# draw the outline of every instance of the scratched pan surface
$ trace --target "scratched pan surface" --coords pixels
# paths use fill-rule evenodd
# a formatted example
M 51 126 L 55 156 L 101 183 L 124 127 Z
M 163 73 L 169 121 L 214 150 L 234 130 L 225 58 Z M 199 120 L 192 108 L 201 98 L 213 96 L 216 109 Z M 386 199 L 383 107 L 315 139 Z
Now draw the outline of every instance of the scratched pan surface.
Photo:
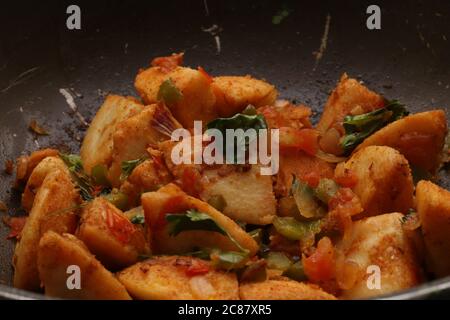
M 66 27 L 66 7 L 72 3 L 61 1 L 12 1 L 0 3 L 0 163 L 41 147 L 52 146 L 77 153 L 85 129 L 73 114 L 59 89 L 69 88 L 81 115 L 88 121 L 92 118 L 107 92 L 134 96 L 133 79 L 138 69 L 147 66 L 151 57 L 184 51 L 186 64 L 193 67 L 202 66 L 213 75 L 234 74 L 238 75 L 247 74 L 266 79 L 277 86 L 282 97 L 309 105 L 315 112 L 320 112 L 330 91 L 343 72 L 364 81 L 367 86 L 389 98 L 399 99 L 415 112 L 437 108 L 449 109 L 450 103 L 450 2 L 444 1 L 378 2 L 382 10 L 382 30 L 370 31 L 365 27 L 367 2 L 361 1 L 319 1 L 303 3 L 284 1 L 206 1 L 201 0 L 183 1 L 103 1 L 77 2 L 81 8 L 81 31 L 69 31 Z M 9 230 L 0 223 L 0 296 L 11 298 L 37 297 L 11 288 L 13 242 L 4 240 Z M 450 279 L 426 284 L 396 297 L 403 298 L 449 297 Z M 0 199 L 7 203 L 10 214 L 20 214 L 18 207 L 19 193 L 11 191 L 12 177 L 1 172 Z M 50 132 L 49 136 L 36 138 L 26 127 L 33 118 Z M 449 172 L 441 171 L 438 182 L 450 190 Z M 273 17 L 281 10 L 290 13 L 277 25 L 272 23 Z M 320 59 L 316 59 L 322 40 L 327 44 Z M 218 25 L 218 44 L 210 27 Z M 329 19 L 328 37 L 324 37 L 328 15 Z

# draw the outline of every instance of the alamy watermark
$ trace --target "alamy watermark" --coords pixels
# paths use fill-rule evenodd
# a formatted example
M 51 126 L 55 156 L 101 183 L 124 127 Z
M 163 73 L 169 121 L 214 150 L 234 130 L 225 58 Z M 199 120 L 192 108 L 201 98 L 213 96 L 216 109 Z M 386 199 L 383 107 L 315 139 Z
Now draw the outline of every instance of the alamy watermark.
M 70 30 L 80 30 L 81 28 L 81 10 L 79 6 L 77 5 L 71 5 L 67 7 L 66 12 L 69 16 L 66 20 L 66 27 Z
M 77 265 L 69 265 L 66 270 L 66 273 L 69 274 L 66 281 L 66 285 L 69 290 L 80 290 L 81 288 L 81 270 L 79 266 Z

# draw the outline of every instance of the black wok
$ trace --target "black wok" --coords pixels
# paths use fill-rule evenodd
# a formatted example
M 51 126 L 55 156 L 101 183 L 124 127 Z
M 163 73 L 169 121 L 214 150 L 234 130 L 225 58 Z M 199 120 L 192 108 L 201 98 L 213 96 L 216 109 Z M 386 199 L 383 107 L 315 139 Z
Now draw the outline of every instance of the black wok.
M 204 67 L 211 74 L 251 74 L 275 84 L 284 98 L 305 104 L 320 112 L 331 90 L 343 72 L 364 81 L 367 86 L 389 98 L 401 100 L 413 112 L 439 108 L 448 109 L 450 105 L 450 3 L 446 1 L 376 1 L 382 10 L 381 29 L 371 31 L 366 28 L 366 8 L 372 2 L 358 1 L 221 1 L 206 0 L 178 1 L 1 1 L 0 13 L 0 163 L 41 147 L 52 146 L 77 153 L 85 128 L 59 91 L 62 87 L 70 90 L 81 115 L 89 122 L 108 92 L 134 96 L 133 81 L 138 68 L 147 66 L 152 57 L 185 51 L 185 65 Z M 44 297 L 11 288 L 13 242 L 5 240 L 9 228 L 0 223 L 0 296 L 7 298 L 40 298 Z M 428 283 L 393 298 L 450 297 L 450 278 Z M 8 206 L 10 215 L 19 215 L 19 192 L 12 190 L 13 177 L 1 172 L 0 197 Z M 72 3 L 81 7 L 81 30 L 67 30 L 66 25 L 66 9 Z M 50 132 L 49 136 L 37 137 L 26 128 L 33 118 Z M 314 53 L 320 49 L 328 14 L 330 19 L 327 43 L 320 60 Z M 440 171 L 438 183 L 450 190 L 449 172 Z M 279 11 L 289 13 L 278 25 L 273 23 L 273 18 Z

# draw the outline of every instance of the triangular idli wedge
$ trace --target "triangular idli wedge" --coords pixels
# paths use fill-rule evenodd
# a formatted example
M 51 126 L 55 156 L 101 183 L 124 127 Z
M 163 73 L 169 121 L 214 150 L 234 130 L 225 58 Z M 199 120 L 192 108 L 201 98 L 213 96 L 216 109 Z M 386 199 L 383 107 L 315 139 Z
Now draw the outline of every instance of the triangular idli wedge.
M 198 197 L 202 200 L 208 202 L 225 215 L 235 220 L 251 224 L 262 225 L 270 224 L 276 214 L 276 201 L 273 190 L 273 177 L 268 175 L 261 175 L 261 165 L 255 164 L 245 166 L 245 171 L 240 165 L 226 164 L 220 166 L 195 164 L 175 164 L 173 161 L 173 154 L 176 154 L 175 150 L 188 141 L 192 147 L 190 156 L 193 161 L 197 150 L 194 145 L 195 139 L 199 136 L 192 136 L 190 141 L 185 139 L 179 142 L 169 140 L 163 142 L 158 146 L 164 155 L 165 162 L 174 179 L 182 182 L 181 187 L 184 191 L 191 195 L 198 193 Z M 196 179 L 185 179 L 190 176 Z M 183 148 L 183 158 L 186 151 Z M 204 148 L 199 151 L 203 152 Z
M 13 259 L 14 271 L 14 287 L 29 290 L 39 290 L 40 284 L 37 267 L 37 256 L 38 244 L 41 237 L 46 231 L 51 230 L 60 233 L 73 233 L 76 229 L 78 218 L 76 214 L 79 203 L 79 195 L 72 182 L 70 175 L 67 171 L 58 169 L 49 173 L 45 178 L 40 186 L 34 199 L 33 206 L 22 231 L 20 240 L 16 246 Z
M 440 187 L 429 181 L 422 180 L 417 184 L 416 191 L 417 212 L 421 222 L 421 228 L 426 248 L 428 267 L 436 276 L 441 277 L 450 275 L 450 192 Z
M 71 234 L 65 234 L 61 235 L 51 231 L 44 234 L 39 243 L 38 258 L 38 263 L 39 275 L 45 290 L 45 294 L 49 296 L 68 299 L 87 299 L 91 300 L 95 299 L 110 300 L 127 300 L 131 299 L 125 288 L 110 271 L 104 268 L 98 260 L 90 253 L 85 245 L 81 241 Z
M 104 102 L 98 111 L 90 124 L 82 143 L 80 153 L 84 169 L 89 175 L 93 167 L 97 165 L 103 165 L 107 166 L 112 162 L 113 142 L 113 135 L 116 130 L 117 124 L 128 118 L 141 112 L 144 106 L 135 99 L 130 97 L 124 97 L 116 95 L 108 95 Z
M 185 128 L 193 128 L 194 121 L 201 121 L 208 122 L 218 117 L 217 111 L 215 107 L 216 98 L 211 87 L 211 79 L 201 72 L 190 68 L 177 66 L 170 70 L 167 70 L 159 66 L 152 66 L 150 68 L 140 71 L 135 80 L 135 88 L 146 104 L 153 104 L 163 100 L 174 116 Z
M 131 265 L 137 262 L 140 255 L 147 255 L 150 253 L 144 230 L 140 225 L 133 224 L 122 211 L 117 208 L 103 197 L 97 197 L 85 207 L 82 210 L 80 223 L 76 233 L 77 237 L 82 240 L 92 253 L 108 268 L 117 270 Z
M 372 145 L 385 146 L 389 146 L 397 150 L 406 157 L 411 166 L 415 166 L 432 174 L 437 170 L 441 162 L 442 150 L 444 145 L 447 132 L 447 120 L 444 110 L 433 110 L 407 116 L 389 124 L 366 139 L 356 148 L 355 152 Z
M 319 143 L 323 151 L 337 155 L 343 154 L 343 151 L 339 144 L 339 140 L 343 135 L 345 131 L 343 127 L 343 121 L 346 115 L 363 114 L 385 107 L 386 103 L 385 99 L 380 95 L 370 90 L 359 81 L 349 77 L 344 73 L 341 77 L 339 82 L 328 98 L 322 114 L 316 128 L 320 133 L 320 138 Z
M 352 189 L 359 198 L 364 211 L 359 217 L 379 215 L 388 212 L 401 212 L 405 214 L 414 206 L 414 198 L 413 200 L 414 189 L 413 180 L 410 167 L 406 158 L 395 149 L 385 146 L 369 146 L 356 152 L 344 163 L 339 164 L 335 170 L 335 178 L 344 177 L 350 173 L 356 176 L 356 182 Z
M 141 197 L 142 204 L 145 214 L 145 219 L 152 237 L 152 248 L 154 253 L 174 254 L 191 252 L 200 248 L 215 248 L 226 251 L 236 251 L 247 250 L 249 257 L 253 256 L 258 250 L 258 245 L 254 239 L 234 221 L 223 214 L 207 203 L 188 195 L 174 184 L 169 184 L 154 192 L 144 193 Z M 167 222 L 167 214 L 186 214 L 188 210 L 194 210 L 197 212 L 206 214 L 212 219 L 214 223 L 227 233 L 225 234 L 215 231 L 199 230 L 192 229 L 180 232 L 176 235 L 170 235 L 171 224 Z
M 37 191 L 42 184 L 45 178 L 49 173 L 53 171 L 60 170 L 64 171 L 65 173 L 69 173 L 69 170 L 63 160 L 56 156 L 50 156 L 43 159 L 34 169 L 29 177 L 23 192 L 21 202 L 22 208 L 29 212 L 31 211 L 33 204 Z
M 144 300 L 190 300 L 194 299 L 209 300 L 235 300 L 239 299 L 237 277 L 235 273 L 221 270 L 216 270 L 212 267 L 211 262 L 188 256 L 158 256 L 138 263 L 118 273 L 117 277 L 123 284 L 134 298 Z
M 351 234 L 336 244 L 337 262 L 337 278 L 343 290 L 339 298 L 346 299 L 366 299 L 372 297 L 390 294 L 416 286 L 423 280 L 423 276 L 414 231 L 408 231 L 402 226 L 403 214 L 399 213 L 389 213 L 363 219 L 355 222 L 352 227 Z
M 141 112 L 126 119 L 117 124 L 116 129 L 112 136 L 113 141 L 112 160 L 108 174 L 108 178 L 111 184 L 115 187 L 119 187 L 123 181 L 121 178 L 123 162 L 144 158 L 148 158 L 147 148 L 152 145 L 156 145 L 160 142 L 170 139 L 171 132 L 181 126 L 173 117 L 168 109 L 163 104 L 152 104 L 144 107 Z
M 252 105 L 256 107 L 260 107 L 274 104 L 278 94 L 276 88 L 272 85 L 262 80 L 258 80 L 248 75 L 246 76 L 226 76 L 214 77 L 211 86 L 216 98 L 216 103 L 215 105 L 221 117 L 230 117 L 244 110 L 248 105 Z

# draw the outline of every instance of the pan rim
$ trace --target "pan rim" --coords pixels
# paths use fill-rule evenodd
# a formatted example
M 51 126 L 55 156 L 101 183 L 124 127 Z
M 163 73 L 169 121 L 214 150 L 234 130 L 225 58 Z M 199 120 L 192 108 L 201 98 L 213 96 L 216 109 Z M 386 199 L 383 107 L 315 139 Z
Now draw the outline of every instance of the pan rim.
M 406 300 L 429 299 L 444 299 L 434 296 L 447 291 L 450 293 L 450 276 L 448 276 L 443 278 L 430 281 L 415 287 L 391 294 L 375 297 L 368 300 Z M 0 284 L 0 299 L 13 300 L 62 300 L 58 298 L 46 296 L 44 294 L 36 293 L 29 291 L 15 288 L 4 284 Z

